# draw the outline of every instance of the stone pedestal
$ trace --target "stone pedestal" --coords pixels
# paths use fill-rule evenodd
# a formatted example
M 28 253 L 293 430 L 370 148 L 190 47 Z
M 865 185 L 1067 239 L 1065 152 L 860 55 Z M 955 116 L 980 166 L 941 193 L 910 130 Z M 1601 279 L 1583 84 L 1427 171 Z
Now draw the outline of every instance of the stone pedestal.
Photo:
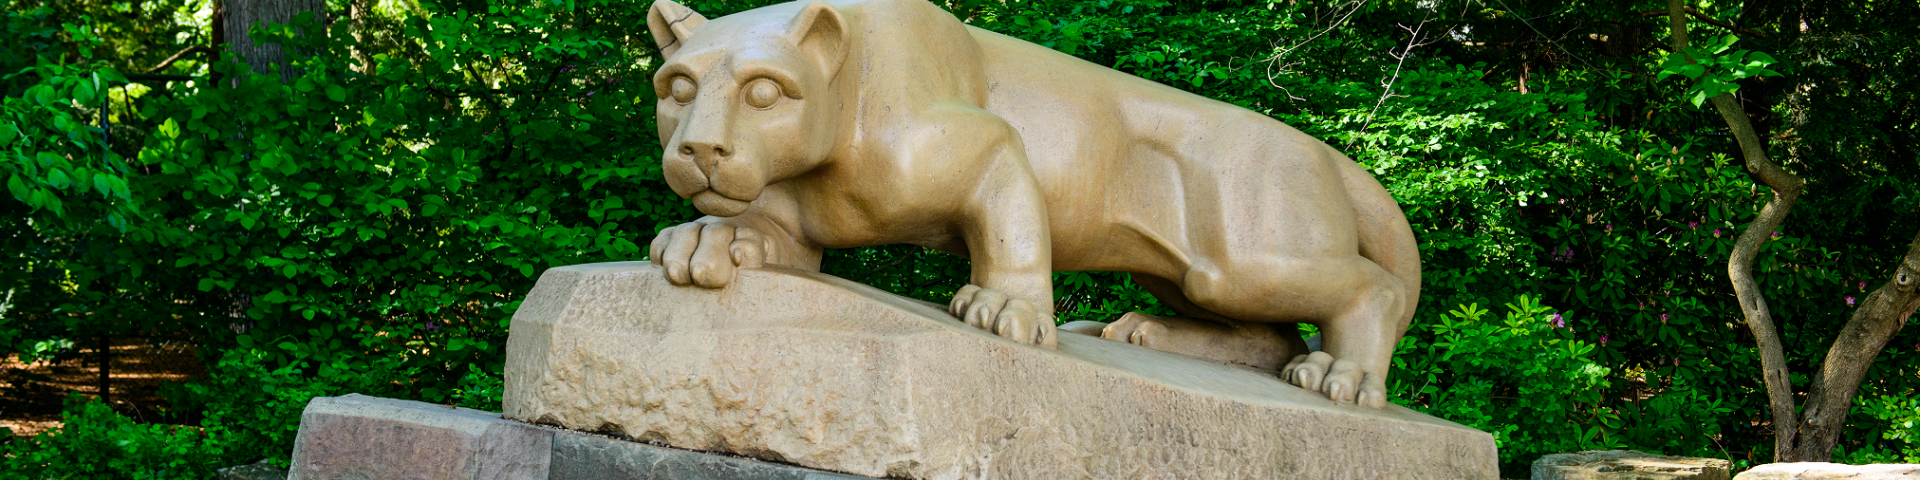
M 1625 450 L 1596 450 L 1543 456 L 1532 465 L 1532 480 L 1729 480 L 1731 463 L 1724 459 L 1665 456 Z
M 304 413 L 289 472 L 256 465 L 222 471 L 222 478 L 317 480 L 410 479 L 423 480 L 866 480 L 872 479 L 722 455 L 665 448 L 604 436 L 524 424 L 502 419 L 498 414 L 420 402 L 351 395 L 313 399 Z
M 1761 465 L 1733 477 L 1737 480 L 1920 480 L 1920 464 L 1887 464 L 1853 465 L 1819 462 L 1790 462 Z
M 861 475 L 903 478 L 1304 478 L 1497 479 L 1497 456 L 1491 435 L 1395 406 L 1382 410 L 1336 404 L 1269 375 L 1082 335 L 1062 334 L 1058 351 L 1016 344 L 963 325 L 938 307 L 830 276 L 786 269 L 741 270 L 728 288 L 716 290 L 671 286 L 652 265 L 634 262 L 571 266 L 547 270 L 513 317 L 506 369 L 505 414 L 508 418 L 587 431 L 609 432 L 692 450 L 717 451 Z

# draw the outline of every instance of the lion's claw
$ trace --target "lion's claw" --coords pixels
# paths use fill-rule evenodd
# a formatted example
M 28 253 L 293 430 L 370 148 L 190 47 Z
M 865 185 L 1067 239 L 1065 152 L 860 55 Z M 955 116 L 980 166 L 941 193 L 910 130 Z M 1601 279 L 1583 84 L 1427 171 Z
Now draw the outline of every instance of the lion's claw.
M 755 228 L 722 224 L 705 224 L 691 222 L 663 230 L 654 240 L 649 249 L 649 257 L 652 263 L 661 266 L 670 282 L 675 285 L 695 285 L 705 288 L 723 288 L 730 282 L 738 268 L 758 268 L 766 263 L 766 248 L 763 237 Z
M 1358 362 L 1336 358 L 1324 352 L 1314 352 L 1307 355 L 1296 356 L 1281 372 L 1281 378 L 1289 383 L 1323 395 L 1337 403 L 1356 403 L 1374 408 L 1382 408 L 1386 405 L 1384 375 L 1366 372 Z
M 949 312 L 970 326 L 990 332 L 1018 343 L 1039 345 L 1048 348 L 1057 348 L 1058 336 L 1052 317 L 1029 300 L 1009 296 L 1002 292 L 973 285 L 967 285 L 957 292 L 950 306 Z

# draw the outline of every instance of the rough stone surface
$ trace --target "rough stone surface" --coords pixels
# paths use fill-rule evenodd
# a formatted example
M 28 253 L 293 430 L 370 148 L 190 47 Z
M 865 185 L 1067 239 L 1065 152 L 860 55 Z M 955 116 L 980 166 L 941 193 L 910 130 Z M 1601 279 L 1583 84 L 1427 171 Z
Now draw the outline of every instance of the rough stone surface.
M 1649 454 L 1635 451 L 1609 450 L 1546 455 L 1532 465 L 1532 479 L 1537 480 L 1664 480 L 1673 479 L 1728 480 L 1730 476 L 1730 462 L 1723 459 L 1665 456 Z
M 549 429 L 502 420 L 496 413 L 417 402 L 355 395 L 314 398 L 304 411 L 288 477 L 292 480 L 355 479 L 439 479 L 534 480 L 547 478 L 554 432 Z
M 418 402 L 350 395 L 336 398 L 318 398 L 310 403 L 303 421 L 293 463 L 303 479 L 498 479 L 611 480 L 634 479 L 661 480 L 855 480 L 867 478 L 729 456 L 649 445 L 623 439 L 525 424 L 500 418 L 497 414 Z M 218 477 L 223 480 L 285 480 L 290 472 L 263 463 L 223 469 Z M 338 448 L 338 443 L 363 442 L 353 449 Z
M 1497 455 L 1491 435 L 1392 405 L 1382 410 L 1339 404 L 1261 373 L 1077 334 L 1062 334 L 1056 351 L 1017 344 L 960 323 L 939 308 L 819 273 L 774 268 L 741 270 L 725 290 L 672 286 L 653 265 L 630 262 L 563 267 L 546 271 L 511 321 L 504 401 L 507 418 L 589 431 L 613 432 L 681 448 L 723 452 L 861 475 L 918 478 L 1349 478 L 1452 479 L 1497 478 Z
M 1837 479 L 1860 480 L 1920 480 L 1920 464 L 1888 464 L 1852 465 L 1818 462 L 1791 462 L 1760 465 L 1735 477 L 1736 480 L 1822 480 Z
M 786 465 L 773 464 L 741 458 L 671 449 L 576 432 L 563 431 L 556 434 L 550 478 L 559 479 L 634 480 L 659 479 L 717 480 L 727 479 L 782 480 L 855 480 L 871 478 L 845 475 Z
M 220 480 L 286 480 L 289 474 L 287 469 L 282 469 L 262 461 L 263 462 L 226 468 L 218 471 L 216 478 Z

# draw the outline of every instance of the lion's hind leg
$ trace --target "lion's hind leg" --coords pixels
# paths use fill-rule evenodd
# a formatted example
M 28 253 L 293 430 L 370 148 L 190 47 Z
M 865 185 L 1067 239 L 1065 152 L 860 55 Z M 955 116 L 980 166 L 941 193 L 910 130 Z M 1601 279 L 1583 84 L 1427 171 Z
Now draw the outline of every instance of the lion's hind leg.
M 1301 340 L 1297 327 L 1292 324 L 1262 324 L 1236 321 L 1203 309 L 1189 301 L 1176 285 L 1169 281 L 1136 273 L 1133 280 L 1181 315 L 1175 316 L 1159 316 L 1138 312 L 1128 313 L 1110 324 L 1094 322 L 1077 322 L 1062 327 L 1074 331 L 1091 331 L 1096 324 L 1101 326 L 1095 335 L 1108 339 L 1126 342 L 1157 350 L 1275 372 L 1286 360 L 1307 352 L 1306 344 Z

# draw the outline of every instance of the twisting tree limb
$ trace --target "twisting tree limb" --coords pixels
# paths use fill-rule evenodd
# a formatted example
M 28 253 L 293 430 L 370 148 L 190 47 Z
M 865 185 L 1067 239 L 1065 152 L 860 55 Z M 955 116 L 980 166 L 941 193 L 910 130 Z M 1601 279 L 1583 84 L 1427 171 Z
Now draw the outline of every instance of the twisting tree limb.
M 1863 376 L 1886 344 L 1920 306 L 1920 235 L 1916 235 L 1890 281 L 1869 294 L 1853 313 L 1832 344 L 1811 383 L 1803 409 L 1797 411 L 1778 330 L 1752 273 L 1753 259 L 1790 212 L 1806 182 L 1779 167 L 1766 154 L 1743 109 L 1731 94 L 1722 94 L 1710 99 L 1738 140 L 1748 171 L 1760 182 L 1772 188 L 1773 196 L 1738 239 L 1728 261 L 1728 272 L 1740 304 L 1760 351 L 1776 442 L 1775 462 L 1828 462 Z M 1699 14 L 1683 7 L 1682 0 L 1669 0 L 1673 52 L 1684 56 L 1687 42 L 1685 13 Z
M 1785 171 L 1769 158 L 1744 111 L 1730 93 L 1723 93 L 1710 99 L 1738 141 L 1748 171 L 1760 182 L 1770 187 L 1773 196 L 1738 238 L 1728 263 L 1728 272 L 1747 324 L 1754 335 L 1761 354 L 1763 377 L 1769 397 L 1772 420 L 1776 433 L 1776 461 L 1796 444 L 1793 426 L 1799 423 L 1780 336 L 1765 299 L 1752 274 L 1753 259 L 1782 223 L 1804 189 L 1805 181 Z M 1684 0 L 1669 0 L 1670 40 L 1673 51 L 1685 57 L 1688 43 Z

